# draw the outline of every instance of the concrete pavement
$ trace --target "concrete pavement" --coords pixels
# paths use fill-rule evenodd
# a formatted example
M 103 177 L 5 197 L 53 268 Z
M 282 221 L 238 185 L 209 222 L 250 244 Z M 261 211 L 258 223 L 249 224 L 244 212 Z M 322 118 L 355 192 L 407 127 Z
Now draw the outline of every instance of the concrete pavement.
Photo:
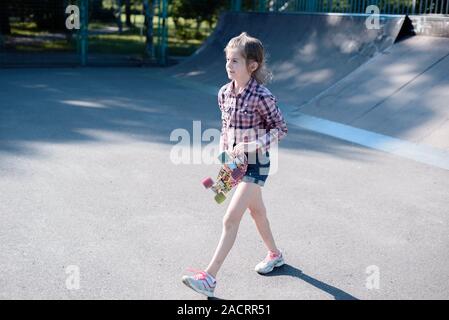
M 0 298 L 9 299 L 205 299 L 184 286 L 179 279 L 188 267 L 204 268 L 212 255 L 221 233 L 221 219 L 230 200 L 219 206 L 200 183 L 203 177 L 216 174 L 218 165 L 175 165 L 169 160 L 173 144 L 168 138 L 174 129 L 183 128 L 191 132 L 193 120 L 202 120 L 202 129 L 221 127 L 216 97 L 178 84 L 146 69 L 88 69 L 64 69 L 2 70 L 0 76 L 0 211 L 1 215 L 0 234 Z M 218 277 L 217 297 L 228 299 L 444 299 L 448 298 L 448 241 L 449 172 L 444 170 L 290 126 L 288 135 L 280 146 L 278 172 L 269 178 L 263 192 L 276 240 L 285 253 L 288 265 L 265 277 L 255 273 L 252 268 L 265 254 L 265 250 L 248 213 L 243 219 L 236 242 Z M 369 290 L 366 286 L 371 270 L 379 270 L 379 289 Z M 73 270 L 79 270 L 80 289 L 73 289 Z

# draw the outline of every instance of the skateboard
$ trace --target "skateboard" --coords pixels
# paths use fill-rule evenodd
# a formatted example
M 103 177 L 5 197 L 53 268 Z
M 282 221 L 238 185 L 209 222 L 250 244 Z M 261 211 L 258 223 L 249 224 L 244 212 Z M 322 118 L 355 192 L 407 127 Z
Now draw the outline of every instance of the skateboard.
M 216 194 L 214 198 L 218 204 L 222 203 L 226 198 L 226 194 L 235 186 L 237 185 L 245 174 L 247 169 L 248 162 L 247 157 L 244 153 L 236 154 L 227 151 L 223 151 L 218 157 L 222 165 L 217 177 L 216 182 L 214 182 L 212 178 L 208 177 L 202 180 L 202 184 L 206 189 L 210 189 Z

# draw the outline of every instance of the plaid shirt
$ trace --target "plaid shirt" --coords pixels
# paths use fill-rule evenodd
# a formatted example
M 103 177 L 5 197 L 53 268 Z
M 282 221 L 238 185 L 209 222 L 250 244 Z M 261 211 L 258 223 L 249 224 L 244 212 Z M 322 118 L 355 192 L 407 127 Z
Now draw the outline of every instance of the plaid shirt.
M 220 142 L 220 151 L 227 150 L 232 150 L 234 143 L 257 141 L 262 152 L 269 151 L 270 144 L 279 140 L 287 134 L 288 128 L 280 110 L 276 104 L 276 99 L 268 89 L 261 85 L 252 77 L 245 88 L 240 94 L 235 95 L 233 91 L 234 87 L 234 82 L 232 81 L 221 88 L 218 94 L 218 104 L 222 114 L 222 126 Z

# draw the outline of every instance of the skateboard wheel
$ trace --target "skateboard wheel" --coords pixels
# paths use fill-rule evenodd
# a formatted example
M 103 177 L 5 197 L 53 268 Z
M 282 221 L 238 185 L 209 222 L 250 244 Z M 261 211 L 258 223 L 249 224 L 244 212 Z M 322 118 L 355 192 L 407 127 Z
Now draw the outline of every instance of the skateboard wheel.
M 223 151 L 218 157 L 218 158 L 222 164 L 229 163 L 231 159 L 231 158 L 227 151 Z
M 238 168 L 234 170 L 233 170 L 231 174 L 232 178 L 235 180 L 236 180 L 243 176 L 244 173 Z
M 205 178 L 202 182 L 203 186 L 207 189 L 213 186 L 214 182 L 213 182 L 212 178 L 208 177 L 209 178 Z
M 215 199 L 215 201 L 219 204 L 221 204 L 226 198 L 226 196 L 221 192 L 217 194 L 214 199 Z

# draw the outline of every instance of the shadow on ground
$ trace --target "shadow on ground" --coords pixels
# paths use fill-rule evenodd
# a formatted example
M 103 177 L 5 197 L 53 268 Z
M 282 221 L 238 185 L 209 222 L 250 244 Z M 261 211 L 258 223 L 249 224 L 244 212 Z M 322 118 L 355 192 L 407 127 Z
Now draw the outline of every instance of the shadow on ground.
M 276 268 L 271 272 L 263 276 L 267 277 L 284 276 L 288 276 L 299 279 L 332 296 L 336 300 L 359 300 L 359 299 L 344 291 L 340 289 L 325 283 L 308 275 L 304 273 L 299 269 L 285 263 L 283 266 Z M 225 299 L 217 297 L 208 297 L 207 300 L 225 300 Z
M 201 121 L 201 135 L 208 128 L 221 129 L 221 121 L 217 101 L 217 97 L 194 89 L 181 86 L 154 71 L 138 69 L 49 69 L 44 72 L 40 69 L 21 69 L 5 71 L 0 78 L 0 87 L 5 89 L 0 98 L 0 155 L 24 155 L 37 157 L 41 156 L 37 148 L 30 148 L 29 143 L 85 143 L 111 141 L 118 135 L 135 140 L 171 145 L 175 145 L 180 141 L 170 141 L 170 134 L 177 129 L 187 130 L 192 138 L 193 121 Z M 362 149 L 355 148 L 346 142 L 313 133 L 290 126 L 288 137 L 281 142 L 280 147 L 288 149 L 318 152 L 345 158 L 357 159 L 365 161 L 369 160 Z M 202 141 L 202 147 L 206 146 L 211 141 Z
M 286 264 L 278 268 L 277 268 L 270 273 L 264 276 L 270 277 L 275 276 L 290 276 L 301 280 L 334 297 L 335 300 L 360 300 L 355 297 L 347 293 L 340 289 L 325 283 L 306 274 L 305 274 L 300 270 L 290 265 Z

